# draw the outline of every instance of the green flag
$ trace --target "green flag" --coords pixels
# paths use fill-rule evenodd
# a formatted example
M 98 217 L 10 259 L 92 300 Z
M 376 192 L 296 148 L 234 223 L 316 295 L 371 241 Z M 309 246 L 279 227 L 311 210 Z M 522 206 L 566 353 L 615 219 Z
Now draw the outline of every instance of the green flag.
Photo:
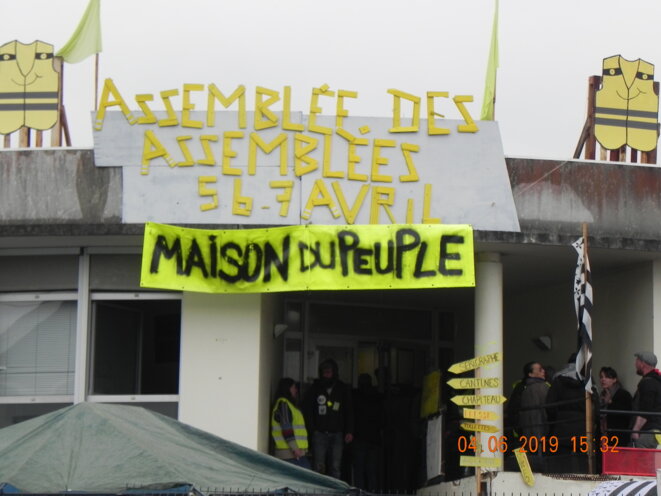
M 499 63 L 498 36 L 498 13 L 499 7 L 498 0 L 495 1 L 495 10 L 493 22 L 492 33 L 487 69 L 486 76 L 484 94 L 480 120 L 494 120 L 495 110 L 496 86 L 496 76 Z
M 62 57 L 65 62 L 70 63 L 78 63 L 90 56 L 98 53 L 102 51 L 102 47 L 100 17 L 100 0 L 90 0 L 86 10 L 76 29 L 70 39 L 55 55 Z

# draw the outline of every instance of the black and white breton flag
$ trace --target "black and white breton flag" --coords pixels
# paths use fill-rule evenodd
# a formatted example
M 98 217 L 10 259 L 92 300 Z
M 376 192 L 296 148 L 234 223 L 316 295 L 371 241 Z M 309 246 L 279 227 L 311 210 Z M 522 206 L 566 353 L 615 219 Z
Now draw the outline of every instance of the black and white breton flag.
M 657 496 L 657 484 L 656 480 L 648 480 L 605 481 L 601 483 L 588 493 L 588 496 Z
M 584 254 L 584 238 L 582 237 L 572 244 L 578 255 L 577 263 L 574 282 L 574 300 L 578 326 L 578 351 L 576 361 L 576 369 L 578 377 L 584 384 L 586 391 L 591 392 L 592 388 L 591 372 L 592 358 L 592 334 L 591 317 L 593 301 L 589 260 L 586 252 Z

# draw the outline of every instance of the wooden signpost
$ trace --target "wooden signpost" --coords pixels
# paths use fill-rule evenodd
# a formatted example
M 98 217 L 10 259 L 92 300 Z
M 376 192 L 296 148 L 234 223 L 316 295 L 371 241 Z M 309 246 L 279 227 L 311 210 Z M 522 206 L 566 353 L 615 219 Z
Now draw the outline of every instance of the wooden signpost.
M 455 389 L 475 389 L 475 395 L 456 395 L 450 400 L 459 406 L 473 406 L 502 404 L 506 401 L 505 397 L 499 394 L 483 395 L 479 394 L 480 389 L 498 388 L 502 385 L 500 378 L 485 378 L 477 377 L 480 367 L 501 361 L 503 353 L 497 352 L 480 356 L 452 365 L 448 370 L 452 373 L 459 374 L 476 369 L 476 378 L 453 378 L 446 384 Z M 475 420 L 475 422 L 461 422 L 460 427 L 464 430 L 475 433 L 476 454 L 482 452 L 478 433 L 498 433 L 498 426 L 480 423 L 481 420 L 498 420 L 498 415 L 493 411 L 466 408 L 463 415 L 468 419 Z M 498 469 L 503 465 L 501 457 L 460 456 L 460 466 L 467 467 L 475 467 L 477 494 L 481 494 L 481 474 L 482 467 Z

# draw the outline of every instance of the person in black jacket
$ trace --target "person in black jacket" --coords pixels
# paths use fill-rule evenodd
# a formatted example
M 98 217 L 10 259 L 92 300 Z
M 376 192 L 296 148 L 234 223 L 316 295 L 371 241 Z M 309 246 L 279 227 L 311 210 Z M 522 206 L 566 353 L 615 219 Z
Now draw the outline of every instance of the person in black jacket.
M 353 413 L 351 393 L 351 388 L 338 378 L 338 365 L 333 359 L 323 361 L 319 368 L 319 377 L 313 384 L 307 394 L 304 404 L 304 413 L 308 430 L 311 434 L 313 463 L 314 471 L 341 479 L 342 456 L 344 444 L 353 441 Z
M 652 413 L 661 413 L 661 372 L 655 368 L 657 364 L 657 358 L 654 353 L 647 351 L 634 353 L 636 373 L 642 377 L 638 385 L 632 402 L 634 411 L 648 412 L 652 415 L 638 415 L 633 418 L 632 431 L 661 431 L 661 417 Z M 657 448 L 658 443 L 654 432 L 632 432 L 631 438 L 635 447 L 653 449 Z
M 606 366 L 601 368 L 600 373 L 600 382 L 602 389 L 600 396 L 601 424 L 601 428 L 602 434 L 609 437 L 614 436 L 618 439 L 618 446 L 628 446 L 630 439 L 630 433 L 626 432 L 609 432 L 609 429 L 628 429 L 630 424 L 630 417 L 626 415 L 622 415 L 608 414 L 608 410 L 619 410 L 623 411 L 632 409 L 632 395 L 622 387 L 618 379 L 617 372 L 611 367 Z M 615 443 L 609 443 L 610 446 Z
M 372 385 L 371 376 L 367 374 L 361 374 L 358 378 L 358 387 L 353 393 L 354 421 L 354 437 L 351 447 L 352 455 L 353 481 L 355 486 L 374 493 L 379 487 L 379 458 L 384 422 L 384 410 L 383 399 L 377 389 Z
M 556 373 L 547 396 L 547 413 L 550 426 L 549 435 L 557 437 L 558 449 L 554 456 L 549 458 L 551 472 L 574 473 L 585 473 L 587 469 L 587 456 L 576 448 L 578 441 L 582 436 L 586 436 L 586 391 L 583 382 L 578 379 L 575 363 L 576 357 L 575 353 L 569 357 L 566 367 Z M 593 394 L 591 400 L 593 404 L 593 416 L 596 411 Z M 594 416 L 591 420 L 592 424 L 592 432 L 595 433 Z M 600 446 L 596 445 L 597 451 Z

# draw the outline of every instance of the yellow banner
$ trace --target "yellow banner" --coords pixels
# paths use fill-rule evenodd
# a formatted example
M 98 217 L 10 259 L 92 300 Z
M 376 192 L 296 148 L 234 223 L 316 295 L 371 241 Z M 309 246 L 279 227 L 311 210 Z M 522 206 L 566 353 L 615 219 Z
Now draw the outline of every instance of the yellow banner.
M 244 230 L 209 230 L 184 228 L 147 222 L 145 227 L 141 276 L 141 287 L 212 293 L 251 293 L 310 290 L 393 289 L 454 287 L 473 287 L 475 283 L 472 228 L 467 225 L 382 225 L 332 226 L 310 225 Z

